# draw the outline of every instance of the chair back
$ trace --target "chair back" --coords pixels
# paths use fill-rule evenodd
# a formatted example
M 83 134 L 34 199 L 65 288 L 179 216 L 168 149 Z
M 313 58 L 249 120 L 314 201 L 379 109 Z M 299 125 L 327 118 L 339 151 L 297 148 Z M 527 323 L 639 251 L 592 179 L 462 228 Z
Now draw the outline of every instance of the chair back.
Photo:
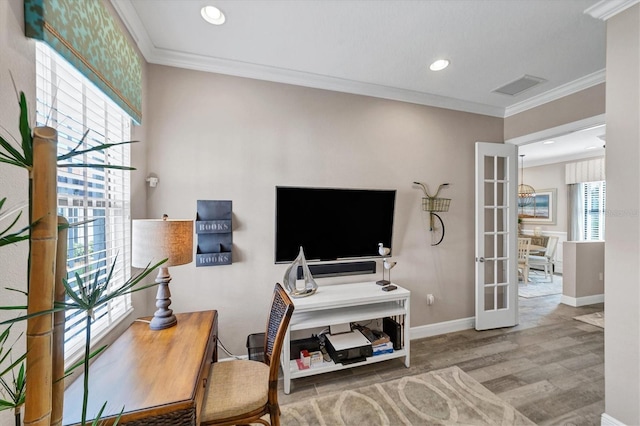
M 270 312 L 268 318 L 264 344 L 264 362 L 270 366 L 269 380 L 277 384 L 281 351 L 285 335 L 294 309 L 294 305 L 290 297 L 278 282 L 274 288 Z
M 518 262 L 521 263 L 527 263 L 528 261 L 529 254 L 531 241 L 531 238 L 518 238 Z
M 557 246 L 559 238 L 554 236 L 550 236 L 548 240 L 545 252 L 545 257 L 550 260 L 554 260 L 555 253 Z

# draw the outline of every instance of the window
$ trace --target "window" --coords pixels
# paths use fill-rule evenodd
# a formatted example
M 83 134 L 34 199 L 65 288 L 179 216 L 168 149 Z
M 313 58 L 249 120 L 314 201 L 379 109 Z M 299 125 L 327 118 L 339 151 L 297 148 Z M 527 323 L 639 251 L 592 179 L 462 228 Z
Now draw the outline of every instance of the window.
M 111 284 L 117 286 L 123 284 L 130 269 L 130 193 L 129 172 L 119 170 L 81 167 L 58 168 L 58 214 L 65 216 L 71 224 L 85 222 L 68 230 L 68 281 L 72 286 L 77 285 L 75 277 L 76 272 L 85 281 L 99 272 L 99 280 L 104 280 L 113 262 L 117 260 Z M 105 143 L 121 142 L 130 140 L 130 118 L 105 95 L 53 50 L 43 43 L 37 43 L 36 56 L 36 119 L 37 125 L 48 125 L 58 130 L 58 155 L 66 153 L 75 147 L 88 129 L 89 133 L 85 140 L 83 149 Z M 131 309 L 130 295 L 113 301 L 96 312 L 91 333 L 97 337 L 105 332 Z M 65 353 L 67 359 L 75 357 L 84 344 L 85 317 L 81 312 L 68 311 L 66 315 L 65 334 Z M 129 145 L 125 144 L 102 151 L 92 152 L 72 160 L 77 163 L 128 166 L 130 162 Z
M 604 240 L 605 230 L 605 201 L 606 185 L 604 181 L 592 182 L 581 183 L 581 193 L 583 201 L 583 207 L 582 240 L 588 241 L 599 240 Z

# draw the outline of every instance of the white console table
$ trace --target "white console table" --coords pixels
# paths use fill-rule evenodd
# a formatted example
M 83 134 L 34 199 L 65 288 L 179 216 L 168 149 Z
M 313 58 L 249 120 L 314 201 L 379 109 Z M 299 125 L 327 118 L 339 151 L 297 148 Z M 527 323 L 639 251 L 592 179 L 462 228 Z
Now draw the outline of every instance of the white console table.
M 284 392 L 289 395 L 291 379 L 304 377 L 368 364 L 396 358 L 404 358 L 405 367 L 410 367 L 410 291 L 398 286 L 396 290 L 388 292 L 382 291 L 381 286 L 373 282 L 369 282 L 324 286 L 319 287 L 316 293 L 308 297 L 293 299 L 295 307 L 285 338 L 281 360 L 284 378 Z M 368 357 L 366 360 L 345 365 L 339 363 L 325 362 L 321 365 L 302 370 L 298 370 L 296 360 L 290 360 L 291 340 L 291 331 L 327 327 L 331 325 L 377 319 L 386 317 L 397 317 L 402 327 L 403 348 L 390 353 Z

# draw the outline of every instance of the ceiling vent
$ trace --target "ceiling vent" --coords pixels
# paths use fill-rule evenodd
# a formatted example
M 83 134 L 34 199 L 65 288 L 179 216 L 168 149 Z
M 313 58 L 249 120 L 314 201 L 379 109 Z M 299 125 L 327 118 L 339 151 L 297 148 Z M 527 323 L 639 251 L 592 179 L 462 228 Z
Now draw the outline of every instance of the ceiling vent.
M 524 76 L 516 80 L 494 90 L 492 91 L 494 92 L 512 96 L 519 94 L 533 87 L 547 81 L 541 78 L 528 75 L 524 75 Z

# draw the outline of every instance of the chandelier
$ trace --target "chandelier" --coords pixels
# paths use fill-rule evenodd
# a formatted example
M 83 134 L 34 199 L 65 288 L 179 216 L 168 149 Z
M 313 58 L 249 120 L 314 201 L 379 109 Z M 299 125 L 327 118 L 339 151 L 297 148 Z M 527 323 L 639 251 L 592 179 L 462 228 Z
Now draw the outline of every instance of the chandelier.
M 521 154 L 521 177 L 520 182 L 518 186 L 518 205 L 521 207 L 527 206 L 532 204 L 534 200 L 536 190 L 531 186 L 524 183 L 524 179 L 523 177 L 524 173 L 523 160 L 524 154 Z

